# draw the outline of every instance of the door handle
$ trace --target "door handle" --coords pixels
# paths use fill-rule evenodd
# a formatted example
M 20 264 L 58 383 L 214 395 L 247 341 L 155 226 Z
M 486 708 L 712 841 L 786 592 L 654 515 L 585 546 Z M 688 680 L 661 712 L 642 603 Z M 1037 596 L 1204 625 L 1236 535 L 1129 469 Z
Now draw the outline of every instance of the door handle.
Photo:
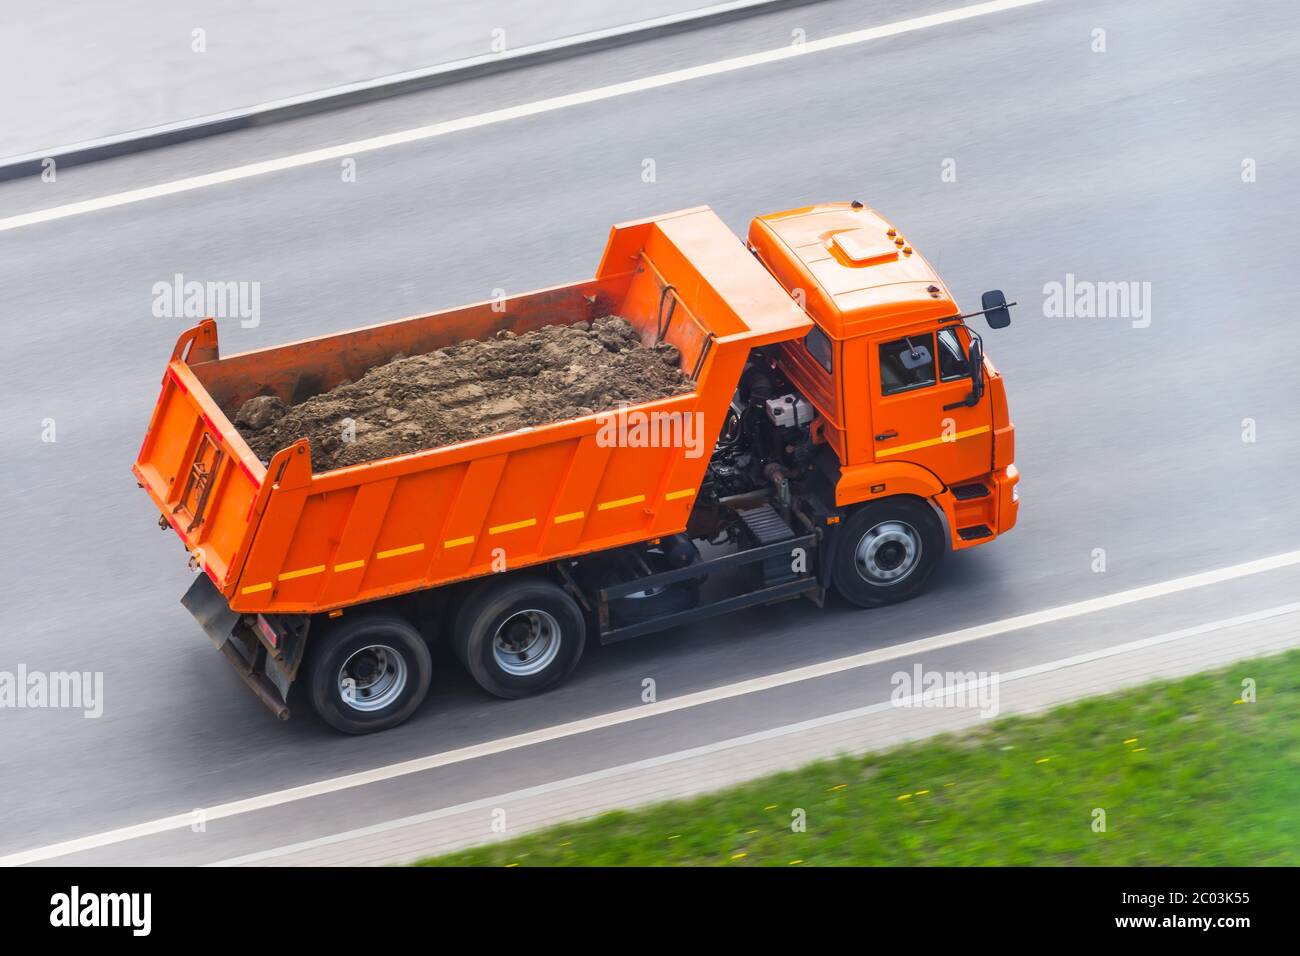
M 874 436 L 876 441 L 884 441 L 898 437 L 898 432 L 892 429 L 878 434 Z

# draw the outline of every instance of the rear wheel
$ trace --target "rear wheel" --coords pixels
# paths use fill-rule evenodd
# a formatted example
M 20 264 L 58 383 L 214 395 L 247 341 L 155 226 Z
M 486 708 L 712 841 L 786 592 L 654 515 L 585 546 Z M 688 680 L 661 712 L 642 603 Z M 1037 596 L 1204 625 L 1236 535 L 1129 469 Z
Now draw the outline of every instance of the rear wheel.
M 363 734 L 387 729 L 402 723 L 416 710 L 428 692 L 432 675 L 430 650 L 418 631 L 405 619 L 393 614 L 362 613 L 343 618 L 310 643 L 305 664 L 308 690 L 313 708 L 324 721 L 344 733 Z
M 491 580 L 470 594 L 458 612 L 451 644 L 453 651 L 479 685 L 496 696 L 513 699 L 541 692 L 563 680 L 577 666 L 585 645 L 585 620 L 575 600 L 562 588 L 542 577 L 526 576 Z
M 942 527 L 930 506 L 916 499 L 898 498 L 872 502 L 859 509 L 843 527 L 834 560 L 833 581 L 836 589 L 846 600 L 863 607 L 876 606 L 903 601 L 920 592 L 944 550 Z

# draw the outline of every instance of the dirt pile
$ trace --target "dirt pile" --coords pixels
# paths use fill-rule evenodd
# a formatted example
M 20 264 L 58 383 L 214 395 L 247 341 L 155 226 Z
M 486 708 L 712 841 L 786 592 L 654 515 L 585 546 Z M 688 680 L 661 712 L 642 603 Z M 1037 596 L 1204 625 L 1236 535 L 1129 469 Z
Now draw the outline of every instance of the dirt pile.
M 690 391 L 693 385 L 679 367 L 680 355 L 671 344 L 644 348 L 634 328 L 621 317 L 610 316 L 587 323 L 548 326 L 519 336 L 507 331 L 487 341 L 470 340 L 422 356 L 398 357 L 360 377 L 291 407 L 272 396 L 256 396 L 239 408 L 233 419 L 246 441 L 264 463 L 278 450 L 303 437 L 311 443 L 314 470 L 318 472 L 532 426 L 541 425 Z

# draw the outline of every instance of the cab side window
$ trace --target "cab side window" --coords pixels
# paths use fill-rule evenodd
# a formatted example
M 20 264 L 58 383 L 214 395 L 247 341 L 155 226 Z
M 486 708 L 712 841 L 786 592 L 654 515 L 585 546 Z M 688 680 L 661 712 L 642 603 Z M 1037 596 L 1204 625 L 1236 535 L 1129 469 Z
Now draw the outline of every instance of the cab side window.
M 886 396 L 932 385 L 936 382 L 934 335 L 929 333 L 910 336 L 879 345 L 879 363 L 882 394 Z
M 938 331 L 938 360 L 941 380 L 950 381 L 970 377 L 970 367 L 966 354 L 955 331 L 949 328 Z

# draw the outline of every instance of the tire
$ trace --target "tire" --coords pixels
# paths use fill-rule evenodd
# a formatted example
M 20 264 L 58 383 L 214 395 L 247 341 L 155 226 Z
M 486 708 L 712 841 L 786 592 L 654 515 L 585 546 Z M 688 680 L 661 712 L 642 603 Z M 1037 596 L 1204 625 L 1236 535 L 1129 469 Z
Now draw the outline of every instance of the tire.
M 654 591 L 642 591 L 611 600 L 608 605 L 610 623 L 616 626 L 627 626 L 692 608 L 699 604 L 700 578 L 675 583 Z M 643 556 L 653 573 L 671 570 L 673 566 L 664 553 L 648 550 Z
M 418 631 L 407 620 L 394 614 L 373 612 L 344 617 L 309 644 L 305 667 L 308 691 L 313 709 L 327 724 L 344 733 L 363 734 L 389 729 L 407 720 L 427 696 L 432 677 L 432 662 L 428 647 Z
M 893 498 L 869 503 L 854 513 L 842 528 L 833 563 L 832 581 L 839 594 L 851 603 L 863 607 L 874 607 L 903 601 L 919 593 L 945 550 L 942 526 L 930 506 L 921 500 L 912 498 Z
M 514 576 L 490 581 L 471 592 L 457 614 L 450 646 L 476 683 L 491 694 L 508 699 L 521 698 L 547 690 L 567 677 L 580 661 L 585 644 L 586 621 L 578 605 L 563 588 L 538 576 Z

